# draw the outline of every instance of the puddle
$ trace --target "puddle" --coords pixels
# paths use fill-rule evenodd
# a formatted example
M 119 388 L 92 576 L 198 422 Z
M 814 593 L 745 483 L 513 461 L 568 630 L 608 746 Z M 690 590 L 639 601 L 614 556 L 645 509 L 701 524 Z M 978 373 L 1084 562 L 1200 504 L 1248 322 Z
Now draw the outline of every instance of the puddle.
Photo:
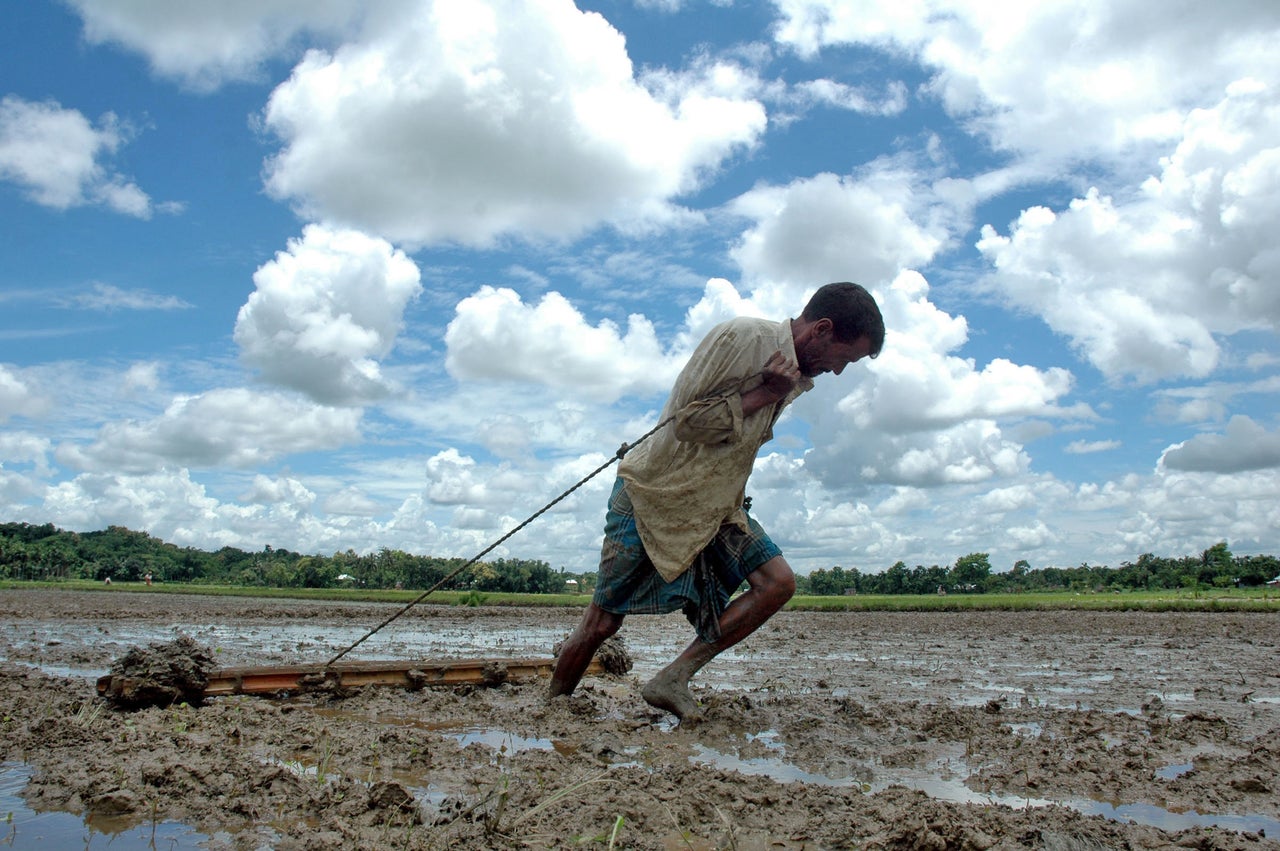
M 1027 693 L 1019 687 L 1003 686 L 991 683 L 985 683 L 977 687 L 976 693 L 969 695 L 961 695 L 956 697 L 952 703 L 959 706 L 982 706 L 994 700 L 1015 703 Z
M 573 753 L 578 748 L 562 741 L 539 737 L 526 737 L 504 730 L 474 726 L 433 723 L 410 717 L 379 715 L 376 721 L 392 726 L 404 726 L 431 731 L 456 742 L 461 749 L 476 744 L 493 751 L 495 765 L 501 759 L 525 751 L 557 751 L 566 755 Z M 449 802 L 463 799 L 475 791 L 465 786 L 436 782 L 429 772 L 425 775 L 403 770 L 379 771 L 377 779 L 397 782 L 412 795 L 428 824 L 444 813 Z M 293 759 L 283 761 L 268 758 L 264 761 L 281 767 L 299 776 L 322 782 L 335 781 L 341 774 L 341 768 L 313 752 L 297 753 Z M 367 716 L 347 711 L 317 708 L 315 713 L 338 719 Z
M 359 622 L 351 624 L 273 623 L 264 626 L 216 623 L 186 623 L 165 625 L 122 623 L 107 626 L 72 623 L 60 625 L 57 642 L 67 648 L 86 648 L 86 653 L 99 657 L 105 649 L 113 658 L 128 648 L 172 639 L 181 632 L 229 660 L 222 664 L 238 665 L 243 654 L 275 653 L 295 664 L 327 660 L 334 653 L 348 647 L 367 633 L 367 623 Z M 436 624 L 409 622 L 391 627 L 353 653 L 350 659 L 369 658 L 411 659 L 415 658 L 534 657 L 549 656 L 554 645 L 564 637 L 562 629 L 551 627 L 506 626 L 487 622 L 482 630 L 471 624 Z M 41 651 L 47 640 L 32 624 L 18 623 L 0 624 L 0 645 L 12 649 L 6 656 L 15 663 L 33 667 L 55 676 L 98 676 L 105 672 L 102 667 L 84 671 L 44 664 Z
M 736 771 L 745 775 L 767 777 L 781 783 L 800 782 L 825 786 L 866 788 L 866 784 L 852 776 L 833 777 L 803 769 L 785 760 L 786 745 L 778 740 L 776 731 L 769 730 L 761 733 L 747 735 L 748 742 L 759 742 L 768 751 L 778 755 L 745 758 L 697 743 L 692 744 L 694 753 L 689 758 L 692 764 L 711 766 L 719 769 Z
M 1103 744 L 1105 749 L 1109 751 L 1117 747 L 1124 746 L 1127 742 L 1127 738 L 1121 735 L 1116 735 L 1106 732 L 1101 732 L 1099 736 Z M 1140 732 L 1140 736 L 1145 739 L 1150 737 L 1150 732 L 1145 730 Z
M 87 667 L 81 668 L 32 662 L 19 659 L 8 659 L 0 656 L 0 661 L 37 671 L 49 676 L 68 678 L 95 679 L 102 675 L 103 671 L 96 667 Z
M 341 776 L 330 767 L 328 758 L 322 757 L 318 760 L 311 752 L 302 754 L 296 754 L 294 758 L 286 760 L 272 757 L 262 758 L 263 763 L 281 768 L 300 778 L 307 779 L 322 784 L 337 782 Z
M 37 812 L 29 808 L 21 795 L 31 776 L 31 769 L 24 763 L 0 763 L 0 812 L 6 819 L 0 823 L 0 847 L 21 851 L 55 848 L 110 848 L 114 851 L 136 851 L 159 849 L 199 849 L 207 847 L 210 837 L 177 822 L 152 822 L 133 817 L 110 817 L 53 811 Z
M 1167 780 L 1172 780 L 1182 776 L 1193 770 L 1193 763 L 1187 762 L 1170 765 L 1159 769 L 1155 772 L 1157 777 Z
M 407 727 L 429 731 L 454 740 L 463 748 L 473 744 L 483 745 L 504 756 L 526 751 L 555 751 L 568 755 L 577 749 L 568 743 L 547 738 L 522 736 L 505 730 L 426 721 L 418 717 L 382 714 L 372 717 L 366 714 L 340 709 L 317 707 L 312 710 L 316 715 L 339 720 L 359 718 L 390 726 Z
M 805 770 L 786 762 L 782 758 L 766 757 L 742 758 L 699 744 L 694 744 L 694 752 L 689 761 L 697 765 L 712 766 L 719 769 L 736 771 L 744 775 L 767 777 L 781 783 L 803 782 L 815 785 L 840 787 L 861 785 L 854 778 L 834 778 Z
M 1023 737 L 1035 739 L 1041 737 L 1044 731 L 1043 726 L 1040 722 L 1022 722 L 1018 723 L 1011 723 L 1008 725 L 1012 732 Z
M 1257 816 L 1220 815 L 1216 814 L 1202 815 L 1194 811 L 1174 812 L 1143 803 L 1115 806 L 1101 802 L 1076 803 L 1069 805 L 1087 815 L 1099 815 L 1116 821 L 1129 822 L 1157 827 L 1170 832 L 1174 832 L 1201 827 L 1215 827 L 1245 833 L 1257 833 L 1262 830 L 1269 836 L 1280 835 L 1280 820 Z
M 773 731 L 760 734 L 769 750 L 778 752 L 778 756 L 744 758 L 696 743 L 690 762 L 751 775 L 767 777 L 781 783 L 800 782 L 823 786 L 859 788 L 868 793 L 876 793 L 896 785 L 923 792 L 931 798 L 952 803 L 1000 805 L 1016 809 L 1025 809 L 1061 805 L 1087 815 L 1098 815 L 1112 820 L 1147 825 L 1173 832 L 1199 827 L 1214 827 L 1240 832 L 1280 835 L 1280 820 L 1258 815 L 1202 814 L 1193 811 L 1177 812 L 1144 803 L 1117 805 L 1091 800 L 1057 800 L 1022 797 L 975 791 L 964 783 L 970 772 L 961 752 L 937 759 L 920 769 L 898 767 L 888 772 L 881 766 L 868 767 L 876 779 L 869 783 L 852 776 L 835 777 L 805 770 L 785 761 L 785 745 L 775 740 Z M 1173 779 L 1192 769 L 1191 762 L 1166 767 L 1158 773 L 1165 779 Z
M 487 623 L 482 631 L 471 625 L 443 625 L 426 628 L 411 623 L 399 628 L 392 627 L 360 649 L 352 658 L 374 657 L 409 658 L 516 656 L 547 656 L 560 637 L 550 630 L 503 626 Z M 238 648 L 247 639 L 269 642 L 282 652 L 303 658 L 325 656 L 349 646 L 367 633 L 367 625 L 359 624 L 350 626 L 326 624 L 322 635 L 313 624 L 290 625 L 273 623 L 268 627 L 246 629 L 226 624 L 195 624 L 184 626 L 182 630 L 199 642 L 212 647 Z
M 546 738 L 524 737 L 506 731 L 465 728 L 456 729 L 439 728 L 438 732 L 456 740 L 462 748 L 474 744 L 480 744 L 486 746 L 500 754 L 509 755 L 525 751 L 550 751 L 554 750 L 564 753 L 571 752 L 570 746 Z

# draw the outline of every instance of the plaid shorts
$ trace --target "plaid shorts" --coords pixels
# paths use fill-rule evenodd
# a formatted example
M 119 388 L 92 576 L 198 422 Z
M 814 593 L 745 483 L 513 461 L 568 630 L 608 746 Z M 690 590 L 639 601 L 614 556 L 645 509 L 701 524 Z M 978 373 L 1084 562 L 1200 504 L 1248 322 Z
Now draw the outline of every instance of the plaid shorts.
M 691 567 L 671 582 L 666 582 L 656 570 L 644 549 L 636 525 L 633 508 L 622 479 L 618 477 L 609 502 L 598 579 L 593 601 L 600 608 L 615 614 L 659 614 L 682 610 L 703 641 L 712 642 L 719 638 L 719 618 L 731 596 L 754 570 L 782 553 L 757 523 L 748 516 L 749 534 L 732 524 L 724 524 Z

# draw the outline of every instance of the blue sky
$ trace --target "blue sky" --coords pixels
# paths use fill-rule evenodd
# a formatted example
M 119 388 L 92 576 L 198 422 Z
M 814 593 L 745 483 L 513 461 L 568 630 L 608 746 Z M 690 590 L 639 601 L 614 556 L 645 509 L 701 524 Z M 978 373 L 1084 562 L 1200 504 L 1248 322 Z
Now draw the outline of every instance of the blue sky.
M 713 324 L 738 314 L 793 317 L 820 283 L 856 279 L 877 294 L 889 329 L 883 356 L 822 380 L 793 406 L 752 475 L 754 512 L 798 568 L 949 564 L 968 552 L 990 552 L 994 568 L 1119 564 L 1143 554 L 1193 555 L 1224 539 L 1237 554 L 1280 552 L 1280 251 L 1280 7 L 1270 1 L 1165 5 L 1157 16 L 1145 0 L 1035 3 L 638 0 L 463 2 L 70 0 L 13 4 L 0 35 L 0 518 L 86 531 L 120 524 L 186 546 L 473 555 L 649 428 L 690 349 Z M 601 475 L 499 551 L 577 571 L 594 569 L 610 474 Z

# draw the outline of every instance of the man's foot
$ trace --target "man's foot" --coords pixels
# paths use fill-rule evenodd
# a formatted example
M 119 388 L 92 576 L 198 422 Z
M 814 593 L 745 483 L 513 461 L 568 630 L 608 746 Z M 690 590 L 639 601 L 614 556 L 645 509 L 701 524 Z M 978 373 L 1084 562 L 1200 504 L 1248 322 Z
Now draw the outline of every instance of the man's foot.
M 681 681 L 668 672 L 662 671 L 642 688 L 642 698 L 653 707 L 673 713 L 680 721 L 682 726 L 686 724 L 692 725 L 702 720 L 702 713 L 687 687 L 687 683 Z

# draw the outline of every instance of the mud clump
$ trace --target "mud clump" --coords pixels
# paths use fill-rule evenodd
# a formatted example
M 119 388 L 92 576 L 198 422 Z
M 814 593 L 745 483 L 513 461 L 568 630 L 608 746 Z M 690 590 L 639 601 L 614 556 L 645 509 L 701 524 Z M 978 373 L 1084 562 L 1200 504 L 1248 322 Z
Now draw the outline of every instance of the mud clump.
M 371 785 L 368 795 L 368 805 L 369 809 L 389 810 L 406 814 L 416 823 L 421 822 L 421 816 L 417 809 L 417 804 L 412 794 L 400 783 L 392 781 L 378 781 Z
M 508 668 L 506 664 L 499 662 L 489 662 L 482 667 L 481 675 L 482 679 L 482 684 L 487 687 L 496 687 L 504 683 L 508 680 L 509 674 Z
M 633 659 L 620 636 L 614 635 L 604 641 L 597 650 L 594 658 L 600 661 L 607 674 L 618 676 L 624 676 L 633 668 Z M 564 642 L 559 642 L 554 645 L 552 652 L 554 657 L 559 658 Z
M 103 696 L 115 707 L 132 710 L 150 707 L 167 707 L 176 703 L 187 703 L 196 707 L 203 702 L 204 691 L 209 681 L 209 672 L 216 668 L 213 655 L 187 635 L 180 635 L 176 640 L 131 648 L 111 666 L 109 677 Z
M 620 638 L 615 635 L 604 641 L 596 653 L 596 658 L 600 660 L 607 673 L 617 676 L 622 676 L 628 673 L 633 667 L 633 660 L 631 655 Z

